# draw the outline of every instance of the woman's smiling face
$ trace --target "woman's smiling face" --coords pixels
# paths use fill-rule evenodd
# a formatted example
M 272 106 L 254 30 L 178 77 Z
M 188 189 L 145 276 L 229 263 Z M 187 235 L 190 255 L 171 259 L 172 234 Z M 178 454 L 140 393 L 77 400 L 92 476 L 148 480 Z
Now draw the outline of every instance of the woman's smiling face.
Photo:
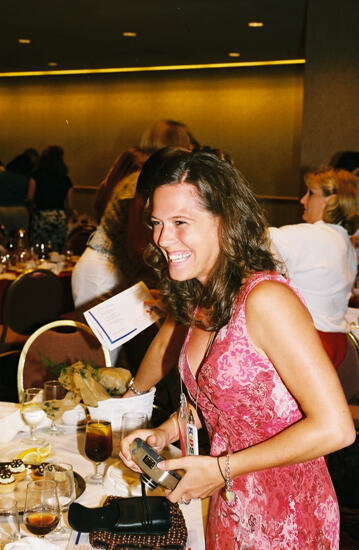
M 184 183 L 162 185 L 156 189 L 153 196 L 153 206 L 151 218 L 153 229 L 153 239 L 156 245 L 160 248 L 168 263 L 170 278 L 179 281 L 183 281 L 195 278 L 200 282 L 205 285 L 220 253 L 219 236 L 219 218 L 206 210 L 201 204 L 197 189 L 192 184 Z

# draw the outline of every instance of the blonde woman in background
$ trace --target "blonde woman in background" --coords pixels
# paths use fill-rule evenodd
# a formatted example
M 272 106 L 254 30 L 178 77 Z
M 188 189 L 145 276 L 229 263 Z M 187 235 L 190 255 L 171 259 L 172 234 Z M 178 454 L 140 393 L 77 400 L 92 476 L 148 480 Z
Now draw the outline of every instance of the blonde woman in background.
M 302 295 L 311 314 L 323 345 L 334 365 L 337 369 L 342 365 L 347 353 L 347 323 L 345 316 L 357 272 L 357 261 L 356 252 L 349 237 L 356 231 L 358 224 L 359 199 L 358 194 L 358 178 L 346 170 L 335 170 L 330 167 L 307 173 L 305 179 L 307 191 L 300 201 L 304 208 L 302 224 L 289 225 L 278 228 L 270 227 L 270 233 L 274 251 L 285 264 L 289 278 Z

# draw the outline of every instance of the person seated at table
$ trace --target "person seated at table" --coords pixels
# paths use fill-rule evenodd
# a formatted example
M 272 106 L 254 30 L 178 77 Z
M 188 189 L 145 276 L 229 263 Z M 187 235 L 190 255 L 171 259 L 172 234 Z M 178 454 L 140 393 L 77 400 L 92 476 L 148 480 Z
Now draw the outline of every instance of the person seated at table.
M 137 176 L 148 156 L 145 151 L 135 147 L 129 149 L 117 157 L 100 186 L 96 194 L 94 205 L 94 209 L 96 213 L 96 220 L 99 225 L 102 217 L 115 189 L 118 191 L 117 187 L 122 180 L 131 174 L 136 172 Z M 133 177 L 127 180 L 123 187 L 123 194 L 118 199 L 126 198 L 126 192 L 129 197 L 133 198 L 133 188 L 137 178 Z
M 309 313 L 291 282 L 276 271 L 276 262 L 270 251 L 266 226 L 260 209 L 243 178 L 231 164 L 209 153 L 196 153 L 167 149 L 154 154 L 143 167 L 137 188 L 144 191 L 154 242 L 148 246 L 146 259 L 158 275 L 162 295 L 168 306 L 170 319 L 161 329 L 169 334 L 174 324 L 187 325 L 188 333 L 179 358 L 179 369 L 188 399 L 188 408 L 197 428 L 206 425 L 211 443 L 210 456 L 190 456 L 162 461 L 158 466 L 165 470 L 184 470 L 184 475 L 174 490 L 166 492 L 170 501 L 188 503 L 189 499 L 211 496 L 206 538 L 206 550 L 261 548 L 292 549 L 337 549 L 339 544 L 339 508 L 323 455 L 353 443 L 355 433 L 346 400 L 332 364 L 322 346 Z M 138 429 L 122 440 L 120 455 L 128 467 L 139 470 L 131 459 L 130 444 L 138 436 L 160 452 L 165 446 L 179 439 L 179 425 L 175 415 L 155 429 Z M 145 358 L 133 382 L 133 388 L 144 391 L 161 376 L 162 356 L 158 355 L 153 369 Z
M 6 168 L 12 172 L 24 175 L 30 177 L 34 170 L 37 165 L 39 158 L 39 154 L 36 149 L 32 148 L 28 148 L 22 153 L 16 156 L 13 160 L 9 162 Z
M 331 159 L 329 165 L 335 169 L 343 169 L 356 174 L 354 175 L 358 175 L 357 172 L 359 169 L 359 151 L 339 151 L 334 154 Z
M 72 206 L 72 183 L 68 175 L 68 169 L 64 161 L 64 151 L 60 146 L 54 145 L 46 148 L 42 153 L 40 157 L 38 166 L 33 175 L 36 182 L 36 189 L 34 197 L 34 209 L 31 224 L 31 241 L 33 244 L 38 243 L 47 243 L 50 241 L 53 249 L 58 252 L 62 253 L 67 235 L 67 215 L 66 210 L 71 210 Z
M 99 225 L 88 241 L 88 245 L 74 268 L 72 275 L 72 290 L 74 301 L 76 307 L 86 307 L 114 289 L 126 287 L 126 280 L 124 275 L 127 269 L 131 269 L 132 265 L 128 257 L 126 232 L 128 220 L 128 209 L 135 194 L 135 190 L 140 169 L 149 155 L 145 151 L 135 147 L 126 151 L 117 159 L 108 176 L 110 187 L 115 176 L 122 176 L 113 190 L 112 198 L 108 203 Z M 144 229 L 142 224 L 136 236 L 140 242 Z M 116 189 L 121 182 L 120 196 L 119 198 Z
M 347 342 L 346 333 L 348 328 L 345 316 L 357 272 L 357 255 L 350 238 L 359 225 L 359 211 L 358 178 L 346 171 L 324 168 L 305 174 L 307 190 L 300 202 L 304 206 L 303 219 L 305 223 L 284 226 L 279 228 L 271 227 L 269 230 L 274 249 L 286 266 L 289 278 L 302 295 L 309 310 L 324 347 L 336 368 L 343 362 L 347 351 Z
M 8 163 L 5 170 L 0 171 L 0 224 L 4 225 L 9 235 L 13 234 L 21 228 L 27 230 L 29 223 L 29 212 L 28 208 L 34 196 L 36 185 L 34 180 L 30 177 L 32 169 L 32 163 L 27 155 L 22 154 L 17 156 Z

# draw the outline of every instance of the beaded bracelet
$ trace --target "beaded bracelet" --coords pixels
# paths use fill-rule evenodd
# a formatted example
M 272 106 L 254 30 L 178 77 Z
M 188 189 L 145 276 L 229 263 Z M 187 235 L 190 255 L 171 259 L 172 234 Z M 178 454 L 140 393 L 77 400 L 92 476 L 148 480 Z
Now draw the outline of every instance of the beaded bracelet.
M 233 490 L 233 482 L 230 477 L 230 454 L 227 454 L 225 458 L 225 476 L 223 473 L 219 461 L 221 457 L 217 455 L 217 462 L 220 473 L 225 483 L 225 487 L 223 491 L 223 497 L 226 502 L 230 505 L 234 503 L 235 498 L 235 494 Z
M 224 475 L 223 474 L 220 464 L 219 460 L 220 458 L 220 456 L 217 456 L 217 462 L 220 473 L 225 483 L 226 483 L 226 479 Z
M 224 497 L 227 503 L 232 505 L 235 499 L 235 494 L 233 490 L 233 482 L 230 477 L 230 454 L 226 454 L 225 473 L 225 478 L 226 484 Z
M 128 385 L 128 390 L 129 390 L 135 394 L 135 395 L 140 396 L 148 393 L 150 391 L 148 390 L 142 391 L 135 389 L 133 383 L 134 385 L 134 378 L 132 378 Z

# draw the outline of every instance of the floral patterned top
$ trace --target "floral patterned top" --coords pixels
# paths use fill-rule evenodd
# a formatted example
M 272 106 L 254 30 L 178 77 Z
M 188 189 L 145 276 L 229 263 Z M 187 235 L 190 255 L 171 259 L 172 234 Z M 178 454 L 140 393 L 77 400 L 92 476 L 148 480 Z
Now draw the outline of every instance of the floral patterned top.
M 268 359 L 257 352 L 247 334 L 245 311 L 246 299 L 251 290 L 258 284 L 265 280 L 277 281 L 288 286 L 297 293 L 285 278 L 275 273 L 259 273 L 253 275 L 242 288 L 229 323 L 219 331 L 208 354 L 195 378 L 187 361 L 187 347 L 191 332 L 190 328 L 181 353 L 179 365 L 182 378 L 190 394 L 198 397 L 198 405 L 201 410 L 210 438 L 212 456 L 224 455 L 228 452 L 236 452 L 264 441 L 300 420 L 304 416 L 296 401 L 284 384 L 274 366 Z M 337 549 L 339 545 L 339 512 L 335 492 L 323 457 L 298 464 L 272 468 L 240 476 L 232 480 L 236 500 L 230 505 L 223 499 L 220 491 L 212 497 L 206 533 L 206 550 L 302 550 Z

